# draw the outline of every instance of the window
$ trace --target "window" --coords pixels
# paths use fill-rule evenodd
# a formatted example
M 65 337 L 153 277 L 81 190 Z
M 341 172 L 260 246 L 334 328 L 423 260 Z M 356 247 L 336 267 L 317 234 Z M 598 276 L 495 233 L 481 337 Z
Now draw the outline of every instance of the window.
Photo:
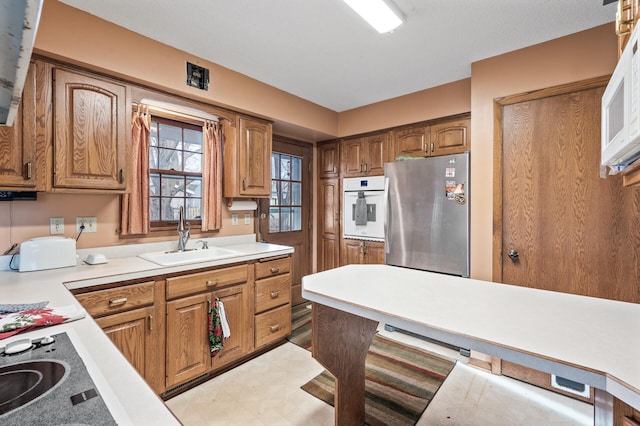
M 295 156 L 273 152 L 271 159 L 271 173 L 272 179 L 271 194 L 269 210 L 269 232 L 274 233 L 283 232 L 300 231 L 302 226 L 302 158 Z
M 202 184 L 203 140 L 202 127 L 183 122 L 166 119 L 152 116 L 150 129 L 149 160 L 150 177 L 149 182 L 149 216 L 151 228 L 172 225 L 178 220 L 180 206 L 184 207 L 185 219 L 190 220 L 191 225 L 200 225 L 202 210 Z

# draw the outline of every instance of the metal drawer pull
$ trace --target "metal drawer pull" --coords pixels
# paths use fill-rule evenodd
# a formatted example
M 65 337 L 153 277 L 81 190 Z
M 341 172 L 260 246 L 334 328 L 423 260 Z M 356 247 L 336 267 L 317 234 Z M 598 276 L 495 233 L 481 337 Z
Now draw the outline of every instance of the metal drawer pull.
M 113 306 L 125 304 L 127 301 L 128 300 L 126 296 L 122 298 L 111 300 L 109 300 L 109 305 L 110 307 Z
M 269 327 L 271 332 L 273 333 L 279 331 L 280 327 L 280 325 L 278 324 L 274 325 L 273 325 Z
M 215 280 L 208 280 L 207 279 L 206 284 L 208 287 L 217 285 L 219 280 L 217 279 L 213 279 Z
M 276 274 L 274 273 L 278 273 L 280 269 L 278 268 L 280 267 L 271 267 L 270 270 L 270 272 Z
M 153 316 L 151 315 L 149 315 L 149 330 L 153 330 Z
M 274 291 L 270 293 L 270 297 L 273 299 L 275 299 L 279 297 L 279 291 Z

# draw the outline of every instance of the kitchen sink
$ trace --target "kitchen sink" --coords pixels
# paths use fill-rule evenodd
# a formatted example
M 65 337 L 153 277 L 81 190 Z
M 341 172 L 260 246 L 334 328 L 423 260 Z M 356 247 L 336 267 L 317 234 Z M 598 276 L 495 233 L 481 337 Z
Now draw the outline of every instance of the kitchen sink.
M 139 257 L 157 264 L 161 266 L 172 266 L 193 263 L 212 261 L 237 256 L 238 252 L 231 250 L 218 247 L 210 247 L 206 249 L 196 249 L 181 251 L 168 251 L 144 253 L 137 256 Z
M 20 362 L 0 367 L 0 415 L 4 414 L 12 410 L 35 400 L 51 391 L 61 383 L 66 376 L 67 370 L 63 364 L 59 362 L 50 360 L 41 360 L 37 361 Z

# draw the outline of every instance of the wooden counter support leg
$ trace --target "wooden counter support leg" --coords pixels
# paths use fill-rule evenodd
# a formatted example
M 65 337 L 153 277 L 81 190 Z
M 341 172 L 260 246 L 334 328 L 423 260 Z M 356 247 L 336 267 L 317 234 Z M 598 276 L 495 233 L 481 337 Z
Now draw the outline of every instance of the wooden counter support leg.
M 335 410 L 335 425 L 348 426 L 363 425 L 365 420 L 365 374 L 364 369 L 366 356 L 378 323 L 374 321 L 325 306 L 317 303 L 313 303 L 312 316 L 312 353 L 314 358 L 336 377 L 334 402 Z

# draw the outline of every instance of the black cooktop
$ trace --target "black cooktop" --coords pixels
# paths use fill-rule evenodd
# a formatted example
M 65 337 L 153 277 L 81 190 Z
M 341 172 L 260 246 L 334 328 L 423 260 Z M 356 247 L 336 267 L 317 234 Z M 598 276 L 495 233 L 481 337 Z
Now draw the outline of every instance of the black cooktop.
M 66 333 L 53 335 L 53 343 L 43 344 L 38 340 L 26 351 L 10 355 L 4 354 L 0 355 L 0 425 L 57 425 L 68 424 L 105 426 L 117 424 L 99 393 L 84 364 Z

